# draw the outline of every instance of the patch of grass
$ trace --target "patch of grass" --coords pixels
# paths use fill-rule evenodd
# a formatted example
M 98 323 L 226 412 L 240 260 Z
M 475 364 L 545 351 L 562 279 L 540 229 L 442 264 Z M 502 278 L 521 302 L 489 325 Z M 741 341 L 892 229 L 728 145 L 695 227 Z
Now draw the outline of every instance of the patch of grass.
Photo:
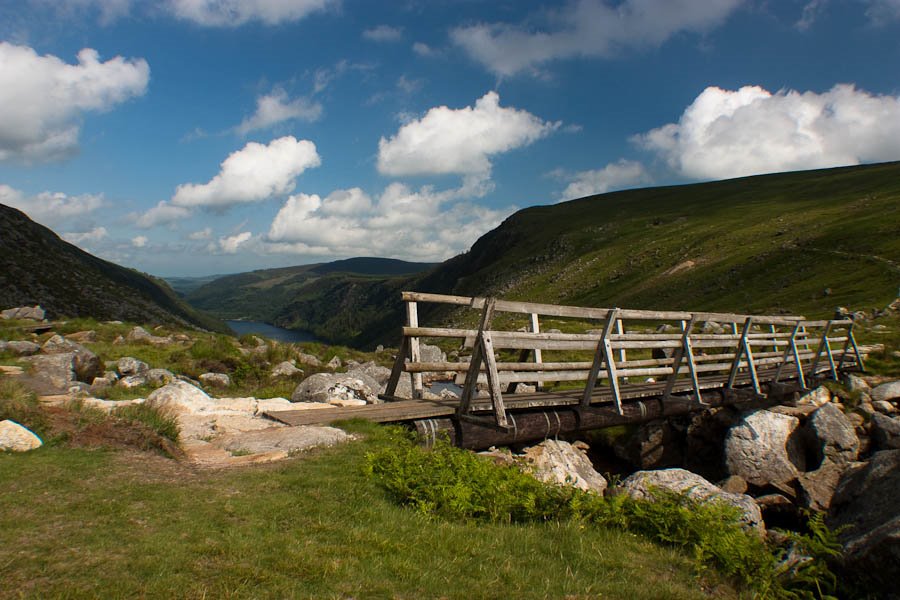
M 131 388 L 128 388 L 112 385 L 102 389 L 97 392 L 96 397 L 109 400 L 127 400 L 139 398 L 145 398 L 157 388 L 149 384 Z
M 36 395 L 19 382 L 12 378 L 0 375 L 0 420 L 11 420 L 27 428 L 43 439 L 48 434 L 49 422 L 41 408 Z
M 146 425 L 159 435 L 175 443 L 179 442 L 180 430 L 176 416 L 158 408 L 143 404 L 133 404 L 116 408 L 113 413 L 115 417 L 127 421 L 142 423 Z
M 19 456 L 0 456 L 0 593 L 0 598 L 118 597 L 241 598 L 548 598 L 707 598 L 711 588 L 716 598 L 737 598 L 733 589 L 710 572 L 698 580 L 690 558 L 622 530 L 588 527 L 579 522 L 517 523 L 445 521 L 398 506 L 365 472 L 366 455 L 392 445 L 388 435 L 370 425 L 350 426 L 368 434 L 363 440 L 327 450 L 313 451 L 300 459 L 250 468 L 198 472 L 157 456 L 51 448 Z

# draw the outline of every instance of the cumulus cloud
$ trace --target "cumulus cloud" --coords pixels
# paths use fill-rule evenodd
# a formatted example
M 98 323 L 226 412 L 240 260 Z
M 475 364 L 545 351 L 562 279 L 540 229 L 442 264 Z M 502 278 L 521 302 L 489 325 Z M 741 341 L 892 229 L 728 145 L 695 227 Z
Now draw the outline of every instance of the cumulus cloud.
M 236 27 L 252 21 L 257 21 L 267 25 L 276 25 L 300 20 L 312 13 L 324 10 L 339 3 L 337 0 L 168 0 L 168 9 L 177 17 L 202 26 L 225 27 Z
M 784 90 L 772 93 L 758 86 L 747 86 L 735 91 L 711 87 L 704 90 L 683 113 L 678 123 L 670 123 L 634 138 L 639 145 L 654 152 L 675 171 L 689 178 L 716 179 L 781 171 L 820 168 L 900 159 L 900 97 L 871 95 L 850 85 L 838 85 L 823 93 Z
M 235 254 L 239 248 L 252 238 L 251 232 L 243 232 L 233 235 L 219 238 L 217 245 L 210 245 L 210 250 L 215 252 L 216 251 L 227 254 Z
M 490 156 L 528 145 L 559 128 L 560 122 L 548 123 L 526 111 L 500 106 L 500 98 L 496 92 L 489 92 L 475 102 L 475 106 L 455 110 L 444 106 L 432 108 L 420 119 L 406 123 L 389 139 L 382 137 L 379 142 L 378 169 L 381 173 L 395 176 L 455 174 L 486 176 L 491 170 Z
M 96 50 L 85 48 L 78 53 L 78 64 L 71 65 L 52 55 L 40 56 L 30 47 L 0 42 L 0 160 L 43 161 L 68 157 L 77 150 L 81 118 L 85 113 L 106 111 L 131 98 L 145 93 L 149 79 L 149 66 L 143 59 L 127 60 L 119 56 L 102 63 Z
M 376 42 L 396 42 L 403 38 L 403 28 L 384 25 L 377 25 L 379 26 L 364 30 L 362 35 L 365 39 Z
M 137 248 L 141 248 L 145 247 L 148 242 L 148 237 L 141 235 L 132 238 L 131 243 L 133 247 Z
M 421 57 L 428 58 L 436 56 L 441 53 L 427 44 L 422 42 L 415 42 L 412 47 L 414 53 Z
M 874 22 L 878 24 L 883 24 L 887 22 L 900 19 L 900 0 L 868 0 L 868 6 L 866 12 L 867 16 Z
M 303 97 L 293 99 L 289 98 L 285 90 L 277 88 L 270 93 L 258 97 L 256 110 L 253 115 L 246 118 L 235 128 L 240 135 L 245 135 L 251 131 L 268 128 L 283 122 L 294 120 L 302 120 L 312 122 L 318 120 L 321 116 L 323 109 L 321 104 Z
M 51 192 L 47 191 L 31 196 L 4 184 L 0 184 L 0 203 L 16 208 L 24 212 L 33 220 L 52 228 L 92 213 L 104 205 L 104 198 L 102 194 L 89 194 L 70 196 L 60 192 Z
M 140 228 L 149 228 L 182 220 L 191 216 L 192 212 L 188 209 L 183 207 L 175 206 L 166 201 L 161 201 L 155 206 L 136 218 L 135 223 Z
M 427 186 L 416 190 L 400 183 L 392 183 L 375 199 L 359 188 L 335 191 L 324 198 L 317 195 L 297 194 L 288 198 L 272 222 L 264 247 L 267 252 L 330 256 L 375 255 L 425 261 L 439 261 L 466 250 L 479 237 L 499 224 L 515 207 L 496 210 L 474 204 L 466 199 L 468 191 L 464 188 L 439 191 Z
M 561 199 L 570 199 L 583 197 L 631 187 L 636 185 L 649 183 L 651 178 L 645 167 L 640 162 L 630 161 L 622 159 L 614 163 L 610 163 L 601 169 L 583 171 L 576 173 L 570 178 L 571 180 L 561 195 Z
M 198 241 L 211 239 L 212 235 L 212 229 L 208 227 L 201 230 L 193 232 L 188 236 L 188 239 Z
M 72 244 L 79 245 L 90 245 L 91 243 L 95 243 L 107 237 L 108 233 L 105 227 L 97 227 L 89 231 L 83 232 L 75 232 L 63 233 L 61 237 Z
M 271 197 L 290 193 L 294 188 L 296 178 L 307 169 L 319 166 L 321 162 L 314 143 L 307 140 L 297 140 L 292 135 L 272 140 L 268 145 L 251 142 L 228 156 L 221 164 L 220 172 L 204 185 L 191 183 L 179 185 L 171 200 L 173 206 L 185 208 L 226 208 L 236 204 L 258 202 Z
M 533 17 L 527 24 L 515 25 L 506 23 L 478 24 L 451 30 L 451 40 L 473 59 L 498 76 L 508 76 L 535 70 L 538 66 L 553 60 L 580 57 L 608 57 L 626 47 L 656 47 L 679 32 L 703 32 L 720 25 L 744 0 L 625 0 L 619 4 L 606 0 L 572 0 L 561 9 L 547 13 L 546 17 Z M 535 27 L 535 21 L 544 26 Z

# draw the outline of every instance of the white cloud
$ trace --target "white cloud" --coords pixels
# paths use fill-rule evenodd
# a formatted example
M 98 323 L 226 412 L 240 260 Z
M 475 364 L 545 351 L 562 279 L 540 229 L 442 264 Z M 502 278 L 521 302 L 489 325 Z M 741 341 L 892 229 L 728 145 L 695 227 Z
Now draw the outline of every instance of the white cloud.
M 86 232 L 72 232 L 60 234 L 62 238 L 71 243 L 77 245 L 90 245 L 91 243 L 95 243 L 107 237 L 108 233 L 105 227 L 98 227 Z
M 548 13 L 545 18 L 534 17 L 545 26 L 535 27 L 533 18 L 525 25 L 513 25 L 505 23 L 481 24 L 451 30 L 451 40 L 475 60 L 499 76 L 512 76 L 524 71 L 534 71 L 538 66 L 553 60 L 581 57 L 608 57 L 625 47 L 656 47 L 681 31 L 702 32 L 719 26 L 744 0 L 625 0 L 617 5 L 605 0 L 571 0 L 563 8 Z
M 211 239 L 212 235 L 212 229 L 208 227 L 201 230 L 193 232 L 188 236 L 188 239 L 198 241 Z
M 900 0 L 868 0 L 868 5 L 866 13 L 871 20 L 877 24 L 883 24 L 887 22 L 900 19 Z
M 246 118 L 236 127 L 236 131 L 244 136 L 251 131 L 268 128 L 280 123 L 297 119 L 312 122 L 318 120 L 321 116 L 323 108 L 321 104 L 302 97 L 290 99 L 284 89 L 275 89 L 271 93 L 257 97 L 257 105 L 255 113 L 251 116 Z
M 148 237 L 140 235 L 132 238 L 131 243 L 133 247 L 137 248 L 141 248 L 145 247 L 148 242 Z
M 434 49 L 427 44 L 422 42 L 415 42 L 412 47 L 414 53 L 421 57 L 428 58 L 436 56 L 441 53 L 439 51 Z
M 829 0 L 808 0 L 803 9 L 800 19 L 796 22 L 795 26 L 798 30 L 805 31 L 811 27 L 824 9 L 828 1 Z
M 51 192 L 47 191 L 33 196 L 28 196 L 24 193 L 7 185 L 0 184 L 0 203 L 16 208 L 24 212 L 33 220 L 50 227 L 57 227 L 65 223 L 93 212 L 105 205 L 103 194 L 87 194 L 72 196 L 59 192 Z
M 206 207 L 223 209 L 236 204 L 262 201 L 269 198 L 290 193 L 294 188 L 296 178 L 307 169 L 319 166 L 321 162 L 314 143 L 307 140 L 296 140 L 292 135 L 272 140 L 268 145 L 251 142 L 228 156 L 221 164 L 221 171 L 206 184 L 180 184 L 171 200 L 173 206 L 184 208 Z
M 133 0 L 31 0 L 36 4 L 42 4 L 54 9 L 63 17 L 68 17 L 88 12 L 96 12 L 99 21 L 102 25 L 107 25 L 129 14 Z
M 185 219 L 191 216 L 191 211 L 185 207 L 174 206 L 166 201 L 160 201 L 156 206 L 136 218 L 135 224 L 141 228 L 150 228 L 159 225 L 166 224 Z
M 427 261 L 440 261 L 468 249 L 476 239 L 499 224 L 515 207 L 496 210 L 473 204 L 466 199 L 469 193 L 465 187 L 441 191 L 426 186 L 417 190 L 400 183 L 392 183 L 377 198 L 373 198 L 360 189 L 336 190 L 324 198 L 315 195 L 299 194 L 289 197 L 273 221 L 264 248 L 267 252 L 327 256 L 349 256 L 372 255 Z
M 561 124 L 546 122 L 526 111 L 499 106 L 500 97 L 496 92 L 488 92 L 471 107 L 452 109 L 445 106 L 431 108 L 423 118 L 404 124 L 397 133 L 389 139 L 382 137 L 379 142 L 378 168 L 381 173 L 395 176 L 441 174 L 488 175 L 491 169 L 490 156 L 528 145 L 558 128 Z
M 377 25 L 379 26 L 364 30 L 362 35 L 365 39 L 376 42 L 396 42 L 403 38 L 403 28 L 384 25 Z
M 323 10 L 331 6 L 338 4 L 337 0 L 168 0 L 168 8 L 177 17 L 203 26 L 234 27 L 253 21 L 258 21 L 267 25 L 276 25 L 300 20 L 312 13 Z
M 235 254 L 239 248 L 252 238 L 252 234 L 249 232 L 242 232 L 234 235 L 220 238 L 219 237 L 217 249 L 221 252 L 227 254 Z M 216 246 L 210 244 L 210 250 L 216 249 Z
M 87 112 L 108 110 L 130 98 L 144 94 L 149 80 L 149 66 L 143 59 L 129 60 L 117 57 L 101 63 L 96 50 L 85 48 L 78 53 L 78 64 L 71 65 L 52 55 L 40 56 L 30 47 L 0 42 L 0 160 L 44 161 L 67 157 L 77 150 L 81 117 Z
M 601 169 L 583 171 L 573 174 L 570 182 L 561 195 L 561 199 L 570 199 L 605 193 L 610 191 L 629 188 L 639 184 L 649 183 L 652 179 L 642 163 L 622 159 L 614 163 L 610 163 Z
M 900 98 L 891 96 L 875 96 L 849 85 L 837 85 L 825 93 L 784 91 L 773 93 L 756 86 L 745 86 L 735 92 L 713 87 L 705 89 L 684 112 L 678 123 L 671 123 L 634 138 L 639 145 L 658 154 L 673 170 L 687 177 L 716 179 L 782 171 L 820 168 L 900 159 Z

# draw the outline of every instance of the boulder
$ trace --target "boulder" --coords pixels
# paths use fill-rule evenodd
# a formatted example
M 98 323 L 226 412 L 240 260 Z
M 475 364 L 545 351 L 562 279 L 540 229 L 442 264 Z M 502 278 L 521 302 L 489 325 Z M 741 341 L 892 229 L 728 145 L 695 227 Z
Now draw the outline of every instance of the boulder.
M 300 363 L 315 367 L 322 367 L 322 362 L 315 356 L 297 351 L 297 359 Z
M 851 392 L 864 392 L 868 393 L 872 389 L 867 382 L 859 376 L 852 374 L 846 374 L 844 377 L 844 386 Z
M 67 340 L 61 336 L 55 334 L 42 345 L 41 350 L 42 354 L 49 354 L 72 355 L 75 380 L 84 382 L 91 383 L 94 377 L 102 376 L 104 371 L 104 365 L 97 355 L 78 343 Z
M 42 321 L 45 317 L 45 312 L 38 304 L 33 307 L 19 307 L 7 309 L 0 312 L 0 318 L 7 320 L 9 319 L 32 320 Z
M 115 384 L 118 387 L 127 389 L 131 389 L 147 385 L 148 382 L 145 376 L 141 375 L 127 375 L 118 380 Z M 104 377 L 99 379 L 105 379 Z
M 140 326 L 135 326 L 127 335 L 125 339 L 126 341 L 134 343 L 147 343 L 152 345 L 161 346 L 167 345 L 173 343 L 173 339 L 170 337 L 163 337 L 152 335 Z
M 204 384 L 212 387 L 223 388 L 230 387 L 231 381 L 227 374 L 219 373 L 204 373 L 199 376 L 200 381 Z
M 342 367 L 342 362 L 340 358 L 335 356 L 327 362 L 325 366 L 329 369 L 334 370 L 338 369 Z
M 721 501 L 736 507 L 741 511 L 741 520 L 745 525 L 762 530 L 764 526 L 759 507 L 749 495 L 725 492 L 700 476 L 680 468 L 650 471 L 638 471 L 624 480 L 619 488 L 635 499 L 653 500 L 652 489 L 662 489 L 677 493 L 685 493 L 691 498 L 698 501 Z
M 890 415 L 896 413 L 897 409 L 895 405 L 890 401 L 881 400 L 879 401 L 873 401 L 872 404 L 873 408 L 878 412 L 883 414 Z
M 897 591 L 897 583 L 900 579 L 900 503 L 896 502 L 900 487 L 900 450 L 886 450 L 875 453 L 868 463 L 858 463 L 844 472 L 833 497 L 829 516 L 826 522 L 832 529 L 849 526 L 838 534 L 843 546 L 843 558 L 845 570 L 860 581 L 868 591 L 879 597 L 889 597 Z
M 803 395 L 797 400 L 797 404 L 802 405 L 806 404 L 816 406 L 821 406 L 830 402 L 831 400 L 831 393 L 825 386 L 820 386 L 815 389 Z
M 17 356 L 30 356 L 39 352 L 41 347 L 36 343 L 28 341 L 20 341 L 14 340 L 12 341 L 0 341 L 0 353 L 8 352 Z
M 746 414 L 740 422 L 730 429 L 725 439 L 725 460 L 729 474 L 742 476 L 748 483 L 758 486 L 764 486 L 768 484 L 784 484 L 796 479 L 799 472 L 805 470 L 805 457 L 799 436 L 794 435 L 799 425 L 799 419 L 764 410 L 757 410 Z
M 877 450 L 900 450 L 900 418 L 895 417 L 893 418 L 876 412 L 872 417 L 871 422 L 871 435 L 874 445 Z
M 364 374 L 351 375 L 338 373 L 318 373 L 312 375 L 299 384 L 291 396 L 291 402 L 325 402 L 333 404 L 342 403 L 349 401 L 362 401 L 366 403 L 375 403 L 379 402 L 376 391 L 379 386 L 377 382 Z
M 381 366 L 372 361 L 355 365 L 348 370 L 347 374 L 355 375 L 361 373 L 371 378 L 377 382 L 382 390 L 385 387 L 390 377 L 391 370 Z
M 824 404 L 813 413 L 808 422 L 808 428 L 815 443 L 818 457 L 820 461 L 826 459 L 837 464 L 843 464 L 857 460 L 860 443 L 853 424 L 834 404 Z
M 149 384 L 156 386 L 162 386 L 177 380 L 177 377 L 167 369 L 155 368 L 153 369 L 149 369 L 145 375 Z
M 302 375 L 304 371 L 298 368 L 290 361 L 284 361 L 273 367 L 269 375 L 274 378 L 279 377 L 289 377 L 297 375 Z
M 900 381 L 894 381 L 892 382 L 884 383 L 872 389 L 870 394 L 873 401 L 883 401 L 900 400 Z
M 717 484 L 719 488 L 726 492 L 738 494 L 743 494 L 747 492 L 747 482 L 742 478 L 733 474 Z
M 23 357 L 19 360 L 30 363 L 35 377 L 45 381 L 55 388 L 65 388 L 78 381 L 91 383 L 95 377 L 102 376 L 103 366 L 98 357 L 89 351 L 79 352 L 80 353 L 71 352 L 52 354 L 41 354 L 33 356 Z
M 147 405 L 164 409 L 178 415 L 208 411 L 214 409 L 216 402 L 200 389 L 188 383 L 181 381 L 174 381 L 152 392 L 147 398 Z
M 106 389 L 110 387 L 116 383 L 116 380 L 111 379 L 104 376 L 105 377 L 95 377 L 91 385 L 90 390 L 91 394 L 96 395 Z
M 564 485 L 570 485 L 583 490 L 595 492 L 602 495 L 607 487 L 607 481 L 598 473 L 594 469 L 590 461 L 584 453 L 567 442 L 549 439 L 540 444 L 525 449 L 521 460 L 535 477 L 543 482 Z
M 420 343 L 420 362 L 446 362 L 447 360 L 446 354 L 437 346 L 431 345 L 424 343 Z
M 88 330 L 67 334 L 66 338 L 73 341 L 81 343 L 87 342 L 89 343 L 97 341 L 97 332 L 93 330 Z
M 41 439 L 27 428 L 11 420 L 0 421 L 0 451 L 7 451 L 22 452 L 32 450 L 44 445 Z
M 818 511 L 827 511 L 831 504 L 832 498 L 846 464 L 838 464 L 826 459 L 817 470 L 801 474 L 798 478 L 798 482 L 800 493 L 800 500 L 804 507 Z
M 641 425 L 629 436 L 616 441 L 613 448 L 616 455 L 641 470 L 659 469 L 681 465 L 683 461 L 683 454 L 679 435 L 668 420 L 656 420 Z
M 116 369 L 119 374 L 123 376 L 134 375 L 145 375 L 149 372 L 150 368 L 148 364 L 133 357 L 121 357 L 116 363 Z
M 256 407 L 255 414 L 261 415 L 269 411 L 289 410 L 296 408 L 287 398 L 269 398 L 267 399 L 258 399 Z M 331 405 L 323 405 L 323 407 L 328 407 Z
M 232 452 L 243 452 L 256 453 L 276 451 L 280 450 L 287 453 L 298 452 L 324 446 L 331 446 L 352 440 L 353 436 L 339 429 L 331 427 L 300 426 L 296 427 L 268 428 L 254 432 L 237 435 L 228 435 L 216 441 L 216 444 Z
M 684 456 L 684 467 L 691 471 L 700 475 L 709 480 L 721 480 L 727 478 L 729 474 L 724 462 L 723 442 L 728 432 L 740 419 L 740 412 L 730 407 L 721 407 L 702 411 L 688 416 L 688 423 L 686 433 Z

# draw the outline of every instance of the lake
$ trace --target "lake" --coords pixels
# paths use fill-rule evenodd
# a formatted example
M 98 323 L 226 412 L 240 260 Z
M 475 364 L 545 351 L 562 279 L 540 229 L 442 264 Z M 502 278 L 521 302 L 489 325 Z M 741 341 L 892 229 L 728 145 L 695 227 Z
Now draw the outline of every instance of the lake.
M 247 334 L 252 334 L 278 341 L 292 343 L 299 342 L 318 341 L 316 337 L 310 332 L 291 330 L 275 326 L 261 322 L 238 320 L 225 320 L 226 324 L 239 336 Z

